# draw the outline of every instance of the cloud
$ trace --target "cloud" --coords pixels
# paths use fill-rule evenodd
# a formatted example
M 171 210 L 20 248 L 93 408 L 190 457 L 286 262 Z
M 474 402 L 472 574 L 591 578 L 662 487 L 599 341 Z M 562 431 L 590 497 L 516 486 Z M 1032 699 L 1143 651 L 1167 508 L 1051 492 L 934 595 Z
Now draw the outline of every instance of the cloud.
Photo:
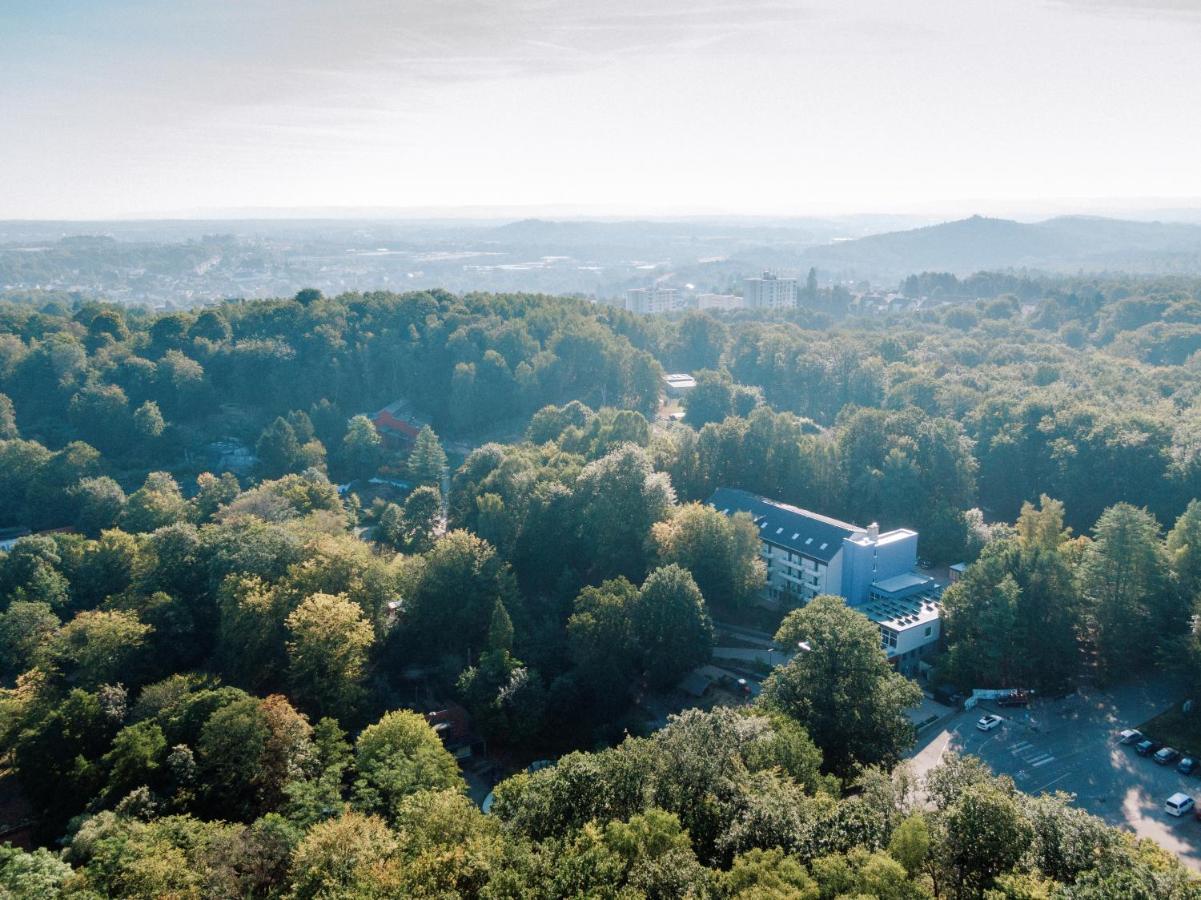
M 1201 21 L 1201 2 L 1197 0 L 1050 0 L 1052 5 L 1077 9 L 1107 15 L 1133 15 L 1149 18 L 1189 18 Z
M 608 65 L 638 55 L 689 52 L 772 35 L 805 19 L 806 7 L 795 0 L 397 0 L 245 0 L 235 3 L 134 1 L 80 6 L 63 0 L 45 0 L 40 15 L 35 4 L 18 1 L 17 14 L 0 13 L 0 33 L 8 29 L 9 39 L 0 38 L 0 55 L 11 53 L 8 76 L 32 85 L 58 82 L 64 90 L 79 88 L 77 78 L 140 98 L 168 97 L 190 104 L 254 105 L 302 98 L 307 104 L 327 90 L 333 97 L 362 85 L 354 76 L 374 78 L 392 87 L 569 72 Z

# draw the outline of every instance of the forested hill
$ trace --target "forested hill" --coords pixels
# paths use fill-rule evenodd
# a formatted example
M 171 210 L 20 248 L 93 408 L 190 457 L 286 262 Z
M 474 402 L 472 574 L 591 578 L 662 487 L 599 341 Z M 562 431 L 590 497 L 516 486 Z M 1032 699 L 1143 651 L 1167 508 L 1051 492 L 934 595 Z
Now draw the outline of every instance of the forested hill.
M 837 597 L 821 597 L 769 624 L 777 647 L 810 646 L 762 677 L 753 699 L 730 677 L 717 709 L 701 710 L 677 686 L 713 658 L 717 622 L 755 620 L 766 573 L 753 520 L 704 505 L 716 487 L 739 487 L 850 520 L 916 528 L 924 557 L 971 564 L 945 597 L 946 650 L 935 676 L 955 687 L 1022 684 L 1050 694 L 1166 666 L 1201 696 L 1201 635 L 1191 627 L 1201 584 L 1201 281 L 1029 280 L 924 273 L 910 283 L 930 305 L 894 316 L 853 315 L 843 291 L 815 290 L 791 313 L 645 317 L 568 298 L 428 292 L 293 296 L 161 314 L 34 293 L 0 304 L 0 781 L 0 825 L 33 849 L 0 848 L 0 897 L 31 898 L 615 898 L 999 900 L 1197 899 L 1201 886 L 1173 855 L 1088 816 L 1065 796 L 1027 796 L 973 759 L 950 758 L 917 781 L 905 766 L 921 691 L 885 659 L 878 625 Z M 681 421 L 662 405 L 663 373 L 695 372 Z M 368 415 L 397 400 L 414 437 L 386 441 Z
M 966 274 L 986 269 L 1025 269 L 1051 272 L 1112 271 L 1159 274 L 1173 273 L 1198 274 L 1201 270 L 1201 225 L 1126 221 L 1093 217 L 1062 217 L 1032 224 L 975 216 L 967 219 L 911 230 L 875 235 L 804 251 L 803 262 L 825 271 L 871 278 L 899 277 L 918 269 Z

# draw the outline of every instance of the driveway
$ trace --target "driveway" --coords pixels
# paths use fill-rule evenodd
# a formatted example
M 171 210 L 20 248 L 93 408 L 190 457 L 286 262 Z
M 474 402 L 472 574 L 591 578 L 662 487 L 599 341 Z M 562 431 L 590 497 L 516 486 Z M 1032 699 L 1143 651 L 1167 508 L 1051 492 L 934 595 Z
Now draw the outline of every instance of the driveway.
M 1201 799 L 1201 777 L 1179 775 L 1173 766 L 1161 767 L 1116 742 L 1116 733 L 1125 727 L 1135 727 L 1171 705 L 1179 695 L 1165 680 L 1150 680 L 1122 685 L 1106 691 L 1088 690 L 1060 700 L 1035 702 L 1029 710 L 997 708 L 984 701 L 972 710 L 960 712 L 924 732 L 911 756 L 914 770 L 923 775 L 949 751 L 979 756 L 998 774 L 1010 775 L 1021 790 L 1031 794 L 1063 790 L 1074 795 L 1077 805 L 1108 822 L 1153 840 L 1178 855 L 1187 866 L 1201 871 L 1201 823 L 1190 817 L 1174 818 L 1163 813 L 1164 800 L 1178 790 Z M 976 720 L 987 711 L 1004 717 L 1003 725 L 987 733 L 974 728 Z

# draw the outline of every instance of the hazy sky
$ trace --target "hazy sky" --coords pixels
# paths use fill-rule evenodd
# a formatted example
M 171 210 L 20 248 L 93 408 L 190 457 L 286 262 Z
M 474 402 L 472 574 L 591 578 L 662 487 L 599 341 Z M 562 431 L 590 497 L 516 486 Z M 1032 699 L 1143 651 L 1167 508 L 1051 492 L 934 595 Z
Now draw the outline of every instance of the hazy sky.
M 0 0 L 0 217 L 94 217 L 255 207 L 429 207 L 553 205 L 631 214 L 709 211 L 795 214 L 864 211 L 1001 211 L 1038 204 L 1068 206 L 1083 198 L 1162 198 L 1164 205 L 1201 196 L 1201 0 L 306 0 Z

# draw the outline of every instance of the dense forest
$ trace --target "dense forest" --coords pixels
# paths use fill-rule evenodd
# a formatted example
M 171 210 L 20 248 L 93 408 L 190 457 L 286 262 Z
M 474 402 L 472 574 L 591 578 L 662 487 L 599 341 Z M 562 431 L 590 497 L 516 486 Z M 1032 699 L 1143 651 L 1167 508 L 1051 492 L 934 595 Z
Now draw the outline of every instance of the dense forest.
M 839 600 L 821 597 L 778 623 L 782 647 L 820 634 L 816 647 L 774 670 L 751 705 L 682 713 L 649 730 L 630 711 L 710 658 L 715 621 L 747 614 L 765 579 L 754 524 L 703 505 L 716 487 L 733 485 L 856 522 L 916 528 L 924 557 L 972 564 L 946 595 L 940 679 L 959 685 L 1064 689 L 1170 663 L 1191 683 L 1201 682 L 1201 638 L 1192 628 L 1201 579 L 1200 281 L 923 276 L 905 282 L 904 293 L 935 299 L 903 314 L 870 315 L 849 307 L 845 290 L 811 290 L 797 311 L 647 318 L 582 301 L 533 295 L 356 294 L 242 302 L 170 315 L 33 293 L 0 304 L 0 527 L 32 531 L 0 554 L 0 744 L 7 781 L 28 806 L 33 850 L 0 850 L 0 894 L 17 897 L 1079 897 L 1198 897 L 1201 888 L 1172 856 L 1077 811 L 1065 796 L 1026 796 L 970 758 L 949 760 L 919 784 L 900 763 L 915 739 L 906 712 L 921 692 L 886 664 L 875 625 Z M 486 815 L 468 800 L 457 762 L 413 699 L 417 691 L 461 703 L 490 749 L 517 763 Z M 368 415 L 400 398 L 428 420 L 410 449 L 384 443 Z M 682 421 L 659 414 L 664 371 L 695 373 Z M 246 447 L 253 467 L 222 472 L 215 443 Z M 370 492 L 371 479 L 404 486 L 393 495 Z M 549 755 L 558 765 L 522 773 L 525 762 Z

